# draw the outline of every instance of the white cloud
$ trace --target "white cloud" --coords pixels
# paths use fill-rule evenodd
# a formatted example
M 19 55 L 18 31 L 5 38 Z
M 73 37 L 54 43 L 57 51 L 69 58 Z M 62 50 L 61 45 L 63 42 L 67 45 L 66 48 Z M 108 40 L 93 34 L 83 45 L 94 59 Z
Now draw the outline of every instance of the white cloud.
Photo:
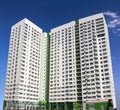
M 118 28 L 117 31 L 120 31 L 120 28 Z
M 105 12 L 104 11 L 104 15 L 108 16 L 110 19 L 108 21 L 108 27 L 111 28 L 117 28 L 115 27 L 120 26 L 120 16 L 116 13 L 109 11 Z
M 108 27 L 111 28 L 115 28 L 120 25 L 120 18 L 118 19 L 119 18 L 108 21 Z
M 119 14 L 114 12 L 108 11 L 103 13 L 105 14 L 103 15 L 105 15 L 109 18 L 107 20 L 108 28 L 112 30 L 113 33 L 118 35 L 118 31 L 120 34 L 120 15 L 117 15 Z
M 120 17 L 116 15 L 118 14 L 110 11 L 106 11 L 108 12 L 104 12 L 104 14 L 113 18 L 115 18 Z

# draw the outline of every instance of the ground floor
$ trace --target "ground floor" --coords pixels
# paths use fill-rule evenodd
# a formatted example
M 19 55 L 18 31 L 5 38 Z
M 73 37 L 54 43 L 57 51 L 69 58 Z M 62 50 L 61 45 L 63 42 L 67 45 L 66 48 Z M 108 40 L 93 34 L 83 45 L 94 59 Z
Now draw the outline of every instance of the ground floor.
M 4 101 L 3 110 L 37 110 L 36 108 L 38 108 L 39 106 L 37 103 L 31 103 L 32 102 Z M 39 110 L 39 109 L 38 110 Z
M 113 105 L 111 101 L 109 100 L 107 101 L 100 102 L 102 101 L 94 102 L 87 102 L 85 103 L 81 102 L 83 103 L 77 102 L 57 102 L 53 103 L 39 104 L 32 103 L 26 102 L 23 103 L 19 102 L 10 102 L 4 101 L 4 105 L 3 110 L 115 110 L 117 109 L 113 109 Z
M 94 102 L 86 103 L 86 109 L 84 110 L 116 110 L 114 109 L 113 108 L 113 104 L 112 103 L 108 101 L 103 101 L 105 102 Z
M 62 103 L 50 103 L 49 106 L 49 110 L 82 110 L 82 106 L 81 103 L 75 102 L 66 102 Z

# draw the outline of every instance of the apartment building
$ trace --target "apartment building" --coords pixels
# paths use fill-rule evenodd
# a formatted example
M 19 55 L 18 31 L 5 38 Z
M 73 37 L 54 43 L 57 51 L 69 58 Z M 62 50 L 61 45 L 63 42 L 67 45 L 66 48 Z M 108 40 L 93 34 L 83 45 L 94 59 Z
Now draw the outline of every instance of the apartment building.
M 5 96 L 5 100 L 7 104 L 6 109 L 18 109 L 16 108 L 22 109 L 29 108 L 33 108 L 35 107 L 31 105 L 35 105 L 38 104 L 39 99 L 38 94 L 39 96 L 39 85 L 41 88 L 40 81 L 40 54 L 42 33 L 42 29 L 37 26 L 27 19 L 26 18 L 24 19 L 13 26 L 12 25 L 10 40 L 9 50 L 8 61 L 7 74 L 6 79 Z M 44 98 L 44 94 L 42 94 L 42 99 Z
M 64 110 L 95 110 L 99 109 L 101 110 L 116 109 L 116 103 L 114 85 L 112 68 L 110 51 L 108 31 L 106 22 L 103 14 L 101 13 L 73 21 L 65 24 L 52 29 L 51 29 L 50 33 L 46 33 L 40 28 L 27 19 L 26 18 L 16 24 L 12 26 L 8 58 L 8 63 L 6 79 L 5 97 L 4 99 L 6 104 L 5 109 L 6 110 L 9 108 L 10 110 L 21 109 L 30 109 L 37 110 L 35 109 Z
M 107 25 L 104 18 L 103 14 L 99 14 L 95 15 L 81 19 L 79 19 L 79 28 L 80 54 L 80 66 L 81 70 L 82 86 L 82 101 L 86 103 L 94 102 L 93 103 L 108 101 L 110 99 L 112 99 L 114 107 L 115 108 L 116 108 L 115 95 L 113 80 L 112 68 L 111 63 L 111 59 L 109 41 L 108 34 Z M 101 106 L 101 110 L 103 107 L 104 106 Z
M 94 15 L 77 20 L 52 29 L 51 31 L 50 44 L 50 78 L 49 83 L 50 81 L 49 90 L 49 102 L 54 106 L 50 106 L 53 108 L 58 107 L 65 108 L 65 106 L 67 106 L 69 110 L 73 110 L 77 106 L 81 109 L 87 110 L 91 109 L 94 110 L 97 105 L 104 102 L 98 109 L 105 110 L 105 103 L 107 103 L 109 99 L 112 99 L 114 107 L 116 109 L 115 95 L 113 79 L 110 50 L 109 43 L 107 26 L 105 20 L 104 15 L 102 14 L 97 14 L 95 15 Z
M 67 102 L 76 102 L 77 100 L 77 92 L 76 75 L 76 64 L 75 47 L 75 23 L 74 21 L 69 23 L 58 27 L 51 30 L 50 45 L 50 76 L 49 85 L 49 102 L 62 102 L 60 103 Z

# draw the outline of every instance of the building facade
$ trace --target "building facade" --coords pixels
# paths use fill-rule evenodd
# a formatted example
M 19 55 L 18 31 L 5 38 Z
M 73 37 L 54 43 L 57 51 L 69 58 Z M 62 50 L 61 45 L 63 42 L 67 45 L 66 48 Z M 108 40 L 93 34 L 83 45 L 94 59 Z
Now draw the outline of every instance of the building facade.
M 77 102 L 77 89 L 76 72 L 76 60 L 75 43 L 75 23 L 74 21 L 69 23 L 58 27 L 51 30 L 50 45 L 50 72 L 49 89 L 49 102 L 52 103 L 60 103 L 64 105 L 63 103 L 66 102 L 70 103 Z
M 62 105 L 62 103 L 66 102 L 66 104 L 72 102 L 73 107 L 72 109 L 78 106 L 78 108 L 83 108 L 84 110 L 89 109 L 95 109 L 95 106 L 100 104 L 102 102 L 106 103 L 101 106 L 101 110 L 105 108 L 105 105 L 108 101 L 110 98 L 113 102 L 113 107 L 116 108 L 115 94 L 114 87 L 112 69 L 111 63 L 111 59 L 109 43 L 107 25 L 103 14 L 97 14 L 95 15 L 80 19 L 78 21 L 74 21 L 52 29 L 51 31 L 50 44 L 50 65 L 49 96 L 49 102 L 53 104 L 53 108 L 59 106 L 63 106 Z M 55 105 L 56 101 L 58 104 Z M 63 104 L 64 107 L 66 105 L 64 104 Z M 70 106 L 69 110 L 72 107 Z
M 49 52 L 50 48 L 49 50 L 50 46 L 49 47 L 50 43 L 50 38 L 49 33 L 43 33 L 41 38 L 41 42 L 40 45 L 41 43 L 40 54 L 40 69 L 39 80 L 40 78 L 39 83 L 39 101 L 47 102 L 49 97 L 49 91 L 48 93 L 49 89 Z
M 87 17 L 59 26 L 55 28 L 51 29 L 50 33 L 43 33 L 42 29 L 37 26 L 30 21 L 26 19 L 24 19 L 13 26 L 11 32 L 10 44 L 9 48 L 8 63 L 6 81 L 5 95 L 6 109 L 11 108 L 11 110 L 18 107 L 20 109 L 32 109 L 36 110 L 37 108 L 41 109 L 58 110 L 96 110 L 98 109 L 103 110 L 112 109 L 112 108 L 116 109 L 116 103 L 114 85 L 112 69 L 110 50 L 108 33 L 107 26 L 103 13 Z M 18 106 L 12 106 L 16 104 Z
M 47 40 L 45 34 L 43 37 L 43 34 L 42 29 L 37 26 L 27 19 L 26 18 L 24 19 L 13 26 L 12 25 L 10 40 L 9 50 L 8 61 L 7 73 L 6 80 L 5 97 L 6 105 L 7 103 L 6 109 L 15 109 L 19 108 L 20 109 L 31 108 L 35 108 L 33 105 L 37 106 L 39 100 L 45 100 L 45 93 L 44 91 L 46 84 L 44 83 L 41 84 L 41 79 L 42 75 L 44 77 L 46 67 L 46 62 L 43 66 L 45 65 L 44 70 L 41 70 L 41 58 L 42 54 L 41 52 L 43 47 L 40 43 L 44 44 L 44 50 L 45 52 L 43 52 L 44 56 L 45 56 L 47 48 L 46 47 Z M 42 88 L 42 94 L 40 97 L 39 94 L 39 88 Z M 44 57 L 44 63 L 46 59 Z M 41 73 L 40 75 L 40 71 L 42 71 Z M 42 79 L 44 80 L 46 78 Z
M 82 83 L 82 96 L 83 106 L 85 101 L 86 105 L 87 104 L 92 102 L 93 103 L 108 101 L 110 99 L 112 99 L 114 107 L 115 108 L 116 108 L 115 93 L 114 89 L 113 76 L 111 63 L 111 59 L 109 42 L 107 26 L 105 19 L 103 14 L 98 14 L 96 15 L 95 15 L 81 19 L 79 19 L 79 24 L 78 22 L 79 28 L 79 38 L 80 44 L 79 42 L 80 48 L 80 64 Z M 101 108 L 102 110 L 102 107 Z

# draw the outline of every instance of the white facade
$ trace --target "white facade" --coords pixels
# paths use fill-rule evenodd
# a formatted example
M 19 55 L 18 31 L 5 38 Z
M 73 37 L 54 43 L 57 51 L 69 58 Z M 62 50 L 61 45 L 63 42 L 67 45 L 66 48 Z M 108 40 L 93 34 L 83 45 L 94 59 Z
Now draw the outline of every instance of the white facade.
M 111 64 L 111 60 L 109 43 L 107 26 L 104 18 L 103 14 L 99 14 L 91 16 L 81 19 L 79 19 L 79 31 L 80 49 L 80 59 L 81 71 L 82 83 L 81 81 L 82 87 L 82 101 L 84 102 L 88 102 L 93 101 L 113 99 L 114 107 L 115 108 L 116 108 L 115 95 L 113 80 L 112 69 Z
M 103 14 L 98 14 L 80 19 L 77 21 L 73 21 L 69 23 L 59 26 L 55 28 L 51 29 L 50 36 L 50 45 L 49 42 L 48 33 L 43 33 L 41 29 L 30 21 L 26 19 L 26 18 L 16 24 L 12 28 L 9 48 L 8 63 L 6 80 L 5 97 L 5 101 L 11 101 L 24 103 L 25 102 L 38 103 L 38 101 L 46 101 L 48 97 L 48 78 L 49 80 L 49 102 L 52 103 L 61 102 L 59 103 L 66 102 L 77 102 L 86 108 L 86 103 L 93 102 L 97 102 L 106 101 L 111 98 L 113 101 L 114 108 L 116 108 L 116 104 L 114 86 L 112 68 L 111 63 L 111 59 L 109 42 L 107 26 Z M 50 47 L 50 57 L 49 54 L 49 45 Z M 49 66 L 49 58 L 50 60 L 50 69 Z
M 76 60 L 75 51 L 75 23 L 74 21 L 69 23 L 55 28 L 51 30 L 50 45 L 50 72 L 49 89 L 49 102 L 76 102 L 77 100 L 77 95 L 76 78 L 76 65 L 75 58 Z
M 109 99 L 113 99 L 114 108 L 116 108 L 115 93 L 114 89 L 113 76 L 111 63 L 111 59 L 109 43 L 107 26 L 103 14 L 97 14 L 95 15 L 80 19 L 76 22 L 74 21 L 55 28 L 51 30 L 50 54 L 50 75 L 49 102 L 80 102 L 84 103 L 93 102 L 105 101 Z
M 26 19 L 24 19 L 13 26 L 12 26 L 10 42 L 8 59 L 8 63 L 6 81 L 5 96 L 5 100 L 8 101 L 27 102 L 39 103 L 38 102 L 38 98 L 39 82 L 40 64 L 40 45 L 42 34 L 42 29 L 41 29 L 31 22 L 25 18 Z

